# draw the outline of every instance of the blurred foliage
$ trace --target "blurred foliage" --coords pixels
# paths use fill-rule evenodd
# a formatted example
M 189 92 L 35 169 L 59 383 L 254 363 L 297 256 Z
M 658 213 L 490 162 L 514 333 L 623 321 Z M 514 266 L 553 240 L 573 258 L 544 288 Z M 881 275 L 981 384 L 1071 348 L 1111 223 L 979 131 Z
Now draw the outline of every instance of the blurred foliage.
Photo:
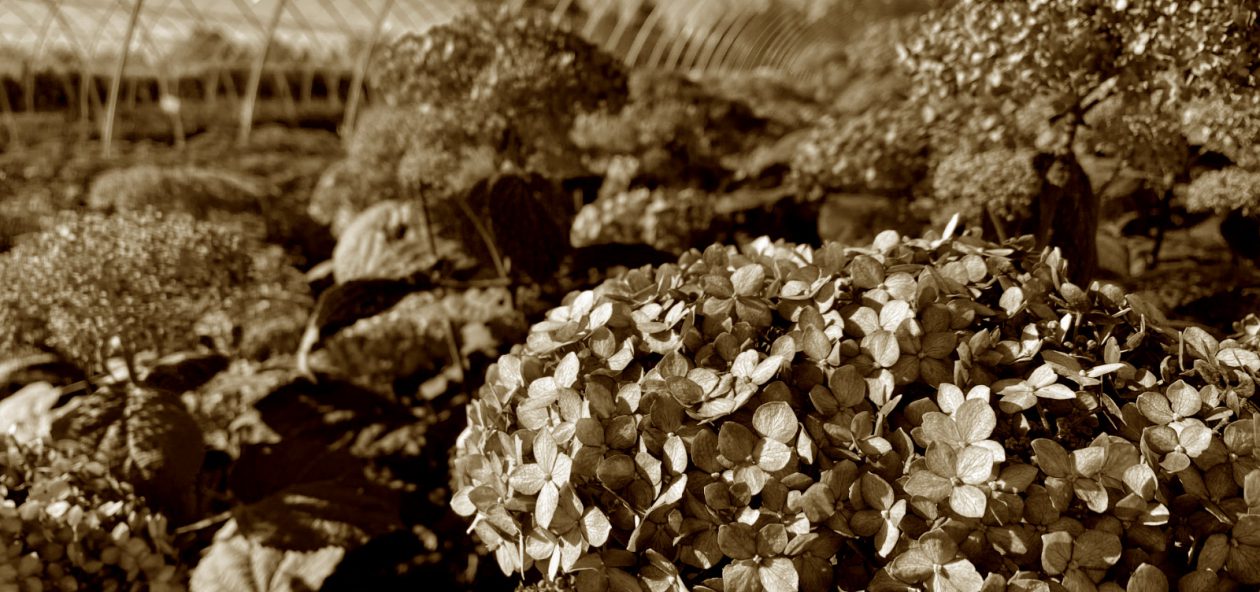
M 178 215 L 149 211 L 119 213 L 108 217 L 95 214 L 69 215 L 54 228 L 30 236 L 0 258 L 0 314 L 4 325 L 16 329 L 3 335 L 5 349 L 25 344 L 51 348 L 86 369 L 101 369 L 106 359 L 117 353 L 129 358 L 144 351 L 167 353 L 188 348 L 197 342 L 192 327 L 203 314 L 226 308 L 245 286 L 276 281 L 286 267 L 282 257 L 225 228 Z

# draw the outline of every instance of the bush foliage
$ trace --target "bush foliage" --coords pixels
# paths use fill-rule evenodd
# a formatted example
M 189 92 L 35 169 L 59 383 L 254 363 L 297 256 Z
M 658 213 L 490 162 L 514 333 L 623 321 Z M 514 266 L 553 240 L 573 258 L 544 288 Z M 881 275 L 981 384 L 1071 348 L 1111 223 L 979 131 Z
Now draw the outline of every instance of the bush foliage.
M 761 241 L 742 249 L 716 246 L 684 254 L 676 265 L 641 269 L 569 298 L 532 329 L 524 349 L 501 358 L 472 404 L 455 464 L 460 487 L 452 502 L 506 571 L 571 577 L 579 590 L 633 589 L 794 590 L 1027 589 L 1048 585 L 1074 590 L 1166 588 L 1170 581 L 1192 591 L 1260 581 L 1252 556 L 1253 502 L 1260 479 L 1251 444 L 1255 416 L 1249 405 L 1260 357 L 1238 341 L 1219 342 L 1197 328 L 1178 333 L 1148 303 L 1109 284 L 1084 288 L 1065 281 L 1065 265 L 1056 252 L 1034 253 L 1027 238 L 1000 246 L 971 239 L 905 239 L 886 231 L 869 248 L 807 247 Z
M 271 283 L 285 276 L 286 265 L 280 253 L 266 250 L 229 229 L 181 215 L 148 210 L 110 215 L 71 214 L 54 227 L 29 237 L 0 258 L 0 324 L 13 329 L 0 336 L 0 350 L 10 350 L 20 345 L 48 347 L 87 370 L 100 370 L 112 355 L 127 357 L 143 352 L 162 354 L 189 349 L 198 341 L 193 328 L 202 315 L 229 309 L 247 287 Z

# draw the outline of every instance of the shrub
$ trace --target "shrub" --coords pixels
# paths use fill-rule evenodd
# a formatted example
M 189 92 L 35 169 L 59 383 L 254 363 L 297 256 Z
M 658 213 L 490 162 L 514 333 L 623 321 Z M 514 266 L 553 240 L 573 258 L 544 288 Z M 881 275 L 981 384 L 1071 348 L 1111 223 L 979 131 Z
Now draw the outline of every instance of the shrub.
M 498 157 L 526 170 L 540 172 L 554 179 L 583 175 L 580 158 L 568 134 L 579 113 L 605 108 L 617 111 L 625 101 L 627 86 L 625 70 L 618 60 L 569 30 L 552 25 L 544 11 L 513 11 L 505 7 L 501 10 L 478 10 L 421 34 L 404 36 L 384 52 L 374 73 L 374 82 L 389 105 L 408 109 L 426 119 L 451 120 L 449 135 L 470 134 L 490 142 Z
M 442 376 L 441 387 L 453 377 L 444 376 L 444 369 L 461 366 L 465 357 L 476 354 L 492 359 L 499 354 L 501 343 L 513 341 L 524 333 L 524 318 L 513 308 L 509 292 L 501 288 L 446 292 L 440 291 L 419 292 L 409 295 L 387 311 L 361 320 L 342 330 L 324 342 L 322 350 L 313 357 L 312 364 L 368 388 L 392 395 L 396 381 L 419 377 Z M 453 359 L 448 331 L 453 331 L 461 349 L 459 359 Z
M 630 76 L 630 103 L 616 111 L 604 110 L 579 116 L 573 126 L 572 137 L 578 147 L 588 152 L 588 161 L 594 170 L 604 173 L 616 157 L 632 158 L 639 162 L 638 174 L 654 183 L 712 185 L 725 166 L 724 159 L 738 154 L 751 146 L 758 133 L 766 132 L 769 126 L 744 103 L 719 96 L 681 74 L 640 71 Z
M 998 246 L 971 238 L 908 240 L 886 231 L 869 248 L 805 247 L 759 241 L 741 249 L 717 246 L 684 254 L 676 264 L 640 269 L 568 298 L 532 329 L 524 347 L 499 359 L 471 406 L 454 463 L 458 488 L 451 505 L 466 517 L 504 570 L 572 580 L 577 589 L 815 590 L 1020 589 L 1047 585 L 1082 591 L 1103 585 L 1156 590 L 1175 580 L 1186 590 L 1260 582 L 1253 551 L 1258 460 L 1251 442 L 1256 417 L 1246 401 L 1254 392 L 1260 357 L 1234 341 L 1219 342 L 1200 329 L 1170 330 L 1152 305 L 1111 285 L 1074 286 L 1057 251 L 1035 254 L 1027 237 Z M 1190 560 L 1181 549 L 1203 549 Z
M 681 252 L 695 245 L 709 228 L 713 219 L 713 198 L 710 194 L 694 189 L 679 190 L 639 188 L 602 197 L 582 208 L 572 226 L 572 243 L 574 247 L 611 243 L 644 244 L 666 252 Z
M 1239 211 L 1245 216 L 1253 216 L 1260 215 L 1260 172 L 1255 172 L 1236 167 L 1229 167 L 1221 170 L 1204 172 L 1187 186 L 1186 197 L 1187 210 L 1223 214 L 1233 211 Z
M 123 353 L 126 358 L 148 350 L 160 354 L 188 349 L 198 341 L 192 327 L 203 314 L 230 309 L 245 286 L 268 284 L 287 269 L 281 258 L 221 226 L 197 221 L 187 216 L 149 211 L 122 213 L 111 216 L 87 214 L 69 216 L 54 227 L 29 237 L 0 258 L 0 324 L 11 329 L 0 335 L 0 350 L 28 344 L 51 348 L 85 369 L 101 369 L 112 354 Z
M 537 127 L 558 123 L 561 130 L 568 130 L 576 113 L 624 101 L 627 83 L 624 68 L 615 58 L 571 31 L 556 27 L 542 11 L 520 12 L 505 9 L 496 11 L 480 10 L 417 35 L 408 35 L 391 45 L 378 60 L 373 79 L 388 104 L 402 106 L 428 104 L 436 107 L 465 103 L 479 106 L 486 113 L 499 113 L 510 121 Z M 543 117 L 545 121 L 528 121 L 532 117 Z
M 10 436 L 0 436 L 0 451 L 5 457 L 0 469 L 0 586 L 26 590 L 112 590 L 142 588 L 155 591 L 174 591 L 186 588 L 188 571 L 175 550 L 166 518 L 139 503 L 130 486 L 113 478 L 104 463 L 88 460 L 88 455 L 54 447 L 42 441 L 21 444 Z
M 927 174 L 929 135 L 921 115 L 909 103 L 875 106 L 856 116 L 826 116 L 799 146 L 793 159 L 791 179 L 801 196 L 816 199 L 830 193 L 871 193 L 896 196 L 908 194 Z
M 934 196 L 940 204 L 947 206 L 940 213 L 947 216 L 955 211 L 960 213 L 963 220 L 972 225 L 990 224 L 989 215 L 1002 224 L 1002 230 L 1009 235 L 1014 233 L 1006 231 L 1020 227 L 1022 222 L 1029 217 L 1042 183 L 1033 165 L 1034 154 L 1030 151 L 1018 151 L 996 149 L 981 152 L 957 151 L 944 156 L 933 171 L 932 188 Z
M 171 167 L 146 164 L 104 172 L 94 180 L 88 198 L 89 208 L 107 213 L 153 208 L 172 213 L 185 213 L 202 220 L 224 214 L 261 213 L 264 200 L 272 193 L 265 184 L 254 178 L 229 171 L 192 167 Z

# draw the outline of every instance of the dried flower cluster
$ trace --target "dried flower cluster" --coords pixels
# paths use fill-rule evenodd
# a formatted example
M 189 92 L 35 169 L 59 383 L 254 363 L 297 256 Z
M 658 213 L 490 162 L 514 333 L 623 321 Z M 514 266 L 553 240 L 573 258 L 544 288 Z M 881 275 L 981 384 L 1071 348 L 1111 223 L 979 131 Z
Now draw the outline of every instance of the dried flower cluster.
M 188 569 L 181 564 L 164 516 L 151 512 L 134 494 L 129 485 L 112 477 L 107 467 L 84 456 L 39 442 L 21 443 L 9 436 L 0 436 L 0 586 L 6 589 L 62 591 L 142 589 L 171 592 L 184 590 Z
M 920 113 L 908 104 L 874 107 L 855 117 L 826 117 L 810 133 L 809 137 L 799 147 L 792 161 L 792 178 L 801 195 L 815 198 L 830 193 L 870 193 L 895 196 L 907 194 L 925 177 L 929 163 L 929 133 Z
M 28 344 L 52 348 L 84 368 L 100 369 L 107 358 L 119 353 L 167 353 L 188 348 L 197 342 L 193 326 L 202 315 L 227 307 L 242 287 L 271 280 L 284 263 L 274 256 L 269 257 L 252 242 L 220 226 L 195 220 L 188 216 L 146 211 L 103 216 L 92 214 L 72 214 L 52 228 L 31 236 L 0 257 L 0 325 L 15 328 L 0 335 L 0 350 Z M 118 338 L 123 351 L 114 351 L 113 339 Z
M 525 348 L 501 358 L 472 404 L 454 464 L 459 488 L 452 502 L 508 573 L 536 570 L 549 580 L 566 573 L 580 591 L 636 588 L 659 590 L 896 590 L 1159 589 L 1212 590 L 1231 584 L 1259 584 L 1260 457 L 1253 446 L 1257 417 L 1250 408 L 1260 357 L 1237 340 L 1219 342 L 1197 328 L 1182 333 L 1162 327 L 1157 309 L 1113 286 L 1069 284 L 1057 250 L 1035 255 L 1027 238 L 1000 246 L 971 239 L 906 239 L 885 231 L 869 248 L 802 247 L 758 241 L 743 249 L 715 246 L 656 269 L 644 268 L 570 297 L 532 329 Z
M 1206 172 L 1200 175 L 1187 186 L 1186 194 L 1187 206 L 1191 211 L 1207 211 L 1219 213 L 1238 211 L 1245 216 L 1260 215 L 1260 172 L 1255 172 L 1236 167 L 1230 167 L 1222 170 Z
M 671 190 L 660 188 L 654 190 L 642 187 L 601 198 L 580 210 L 572 226 L 572 244 L 576 247 L 610 243 L 645 244 L 666 252 L 681 252 L 696 245 L 713 220 L 713 195 L 694 189 Z
M 1028 150 L 1019 151 L 996 149 L 981 152 L 957 151 L 943 157 L 933 172 L 932 185 L 934 197 L 951 211 L 958 211 L 969 224 L 979 225 L 990 214 L 1005 224 L 1015 222 L 1029 214 L 1041 189 L 1042 181 L 1032 163 L 1034 154 Z

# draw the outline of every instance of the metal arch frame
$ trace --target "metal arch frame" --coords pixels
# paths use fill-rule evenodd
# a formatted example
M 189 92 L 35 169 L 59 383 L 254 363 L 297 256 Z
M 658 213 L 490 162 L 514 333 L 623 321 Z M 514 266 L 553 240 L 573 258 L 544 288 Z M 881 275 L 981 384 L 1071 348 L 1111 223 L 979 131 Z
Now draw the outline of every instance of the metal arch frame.
M 288 0 L 276 0 L 276 4 L 269 19 L 265 33 L 264 45 L 258 53 L 252 66 L 244 97 L 245 103 L 241 109 L 237 141 L 238 146 L 244 146 L 248 144 L 252 128 L 255 107 L 267 56 L 270 51 L 276 29 L 283 15 Z
M 573 0 L 561 0 L 553 10 L 550 16 L 550 21 L 554 24 L 559 24 L 567 13 L 573 2 Z
M 739 19 L 718 43 L 715 47 L 713 52 L 705 61 L 703 68 L 706 71 L 720 70 L 727 58 L 733 45 L 751 23 L 755 21 L 757 13 L 746 7 L 741 10 Z M 718 63 L 713 63 L 716 58 Z
M 589 39 L 593 37 L 595 31 L 598 26 L 607 16 L 609 12 L 616 8 L 614 0 L 605 0 L 600 3 L 597 11 L 588 12 L 586 21 L 581 29 L 580 34 L 583 38 Z
M 682 44 L 675 43 L 664 65 L 666 69 L 677 69 L 680 62 L 683 58 L 685 52 L 691 52 L 693 47 L 698 47 L 698 44 L 693 44 L 698 30 L 706 31 L 704 38 L 711 34 L 713 29 L 712 23 L 707 22 L 697 25 L 688 17 L 685 27 L 686 35 Z M 697 0 L 696 9 L 701 16 L 705 15 L 704 11 L 699 9 L 704 8 L 712 2 L 719 2 L 723 0 Z
M 667 45 L 672 50 L 673 46 L 677 43 L 682 31 L 673 31 L 669 43 L 658 43 L 653 47 L 653 51 L 646 65 L 650 68 L 656 68 L 664 55 Z M 702 1 L 700 2 L 694 2 L 689 9 L 685 12 L 683 17 L 680 21 L 684 29 L 688 28 L 692 15 L 706 3 Z
M 144 0 L 132 0 L 132 6 L 121 49 L 117 58 L 111 81 L 107 109 L 102 136 L 102 149 L 103 157 L 107 159 L 112 157 L 112 141 L 118 100 L 121 88 L 121 82 L 130 50 L 131 43 L 143 4 Z
M 736 69 L 747 71 L 753 70 L 763 65 L 760 61 L 764 55 L 765 50 L 783 29 L 786 23 L 791 17 L 787 11 L 777 4 L 771 4 L 771 10 L 776 14 L 770 20 L 768 25 L 757 38 L 746 58 Z
M 786 32 L 773 40 L 769 46 L 765 65 L 772 68 L 779 69 L 788 54 L 797 48 L 799 41 L 803 36 L 805 30 L 809 25 L 805 23 L 805 15 L 801 14 L 795 10 L 791 10 L 796 18 L 794 26 L 790 25 L 786 28 Z
M 393 10 L 396 4 L 396 0 L 383 0 L 383 4 L 374 17 L 372 28 L 367 43 L 358 56 L 343 117 L 342 129 L 344 143 L 348 143 L 353 134 L 353 130 L 356 124 L 358 108 L 363 96 L 363 88 L 367 70 L 370 64 L 372 55 L 375 51 L 380 32 L 388 16 Z
M 717 20 L 709 21 L 704 28 L 704 34 L 698 38 L 688 38 L 687 51 L 680 56 L 677 62 L 673 62 L 670 68 L 680 69 L 680 71 L 690 71 L 704 48 L 708 48 L 714 38 L 722 38 L 718 32 L 735 11 L 730 10 L 730 5 L 726 5 L 727 10 L 722 10 L 722 14 L 718 16 Z
M 634 8 L 628 8 L 619 12 L 617 24 L 604 44 L 605 49 L 610 52 L 615 52 L 620 45 L 621 41 L 630 25 L 641 11 L 645 0 L 630 0 L 630 4 L 622 6 L 631 6 Z
M 656 27 L 663 14 L 662 3 L 658 0 L 637 33 L 624 59 L 629 67 L 635 67 L 639 57 L 646 43 L 647 39 Z
M 713 54 L 717 52 L 717 48 L 731 36 L 731 32 L 747 13 L 747 9 L 740 5 L 734 10 L 728 10 L 718 22 L 721 33 L 718 33 L 718 28 L 714 28 L 713 33 L 709 34 L 708 39 L 704 40 L 704 47 L 694 59 L 685 60 L 692 71 L 707 72 L 708 64 L 713 60 Z
M 750 38 L 760 38 L 770 26 L 766 15 L 769 9 L 762 10 L 750 10 L 745 26 L 733 37 L 727 49 L 718 65 L 718 69 L 733 71 L 738 69 L 745 62 L 752 51 Z

